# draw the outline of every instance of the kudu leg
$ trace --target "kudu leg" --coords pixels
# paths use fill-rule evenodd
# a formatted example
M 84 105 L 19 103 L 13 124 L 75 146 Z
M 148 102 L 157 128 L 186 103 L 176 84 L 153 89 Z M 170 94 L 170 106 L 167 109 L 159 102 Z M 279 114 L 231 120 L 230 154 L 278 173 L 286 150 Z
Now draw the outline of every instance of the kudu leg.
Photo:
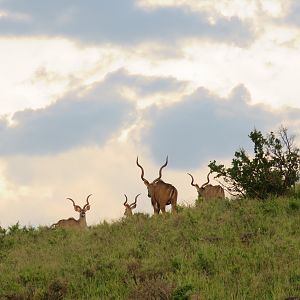
M 176 189 L 174 193 L 172 196 L 171 201 L 172 213 L 176 214 L 177 212 L 177 199 L 178 193 Z
M 165 206 L 162 206 L 161 209 L 162 213 L 165 214 L 166 212 Z
M 154 214 L 157 214 L 158 216 L 160 209 L 160 208 L 158 204 L 156 202 L 154 205 L 153 203 Z

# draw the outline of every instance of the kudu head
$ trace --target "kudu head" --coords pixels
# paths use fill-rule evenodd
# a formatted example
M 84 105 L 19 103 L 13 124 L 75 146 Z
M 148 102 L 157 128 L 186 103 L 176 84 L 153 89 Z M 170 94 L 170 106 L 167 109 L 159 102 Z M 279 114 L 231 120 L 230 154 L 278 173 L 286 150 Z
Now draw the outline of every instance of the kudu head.
M 186 173 L 191 177 L 192 180 L 191 183 L 192 186 L 196 187 L 197 191 L 199 196 L 201 196 L 205 189 L 205 188 L 209 183 L 209 176 L 211 173 L 210 171 L 207 176 L 207 181 L 208 182 L 204 183 L 200 188 L 198 184 L 194 183 L 194 179 L 192 175 L 190 173 Z
M 125 216 L 129 216 L 133 215 L 132 210 L 136 208 L 137 199 L 140 194 L 136 195 L 135 200 L 136 201 L 130 204 L 127 203 L 128 201 L 127 195 L 125 193 L 124 195 L 126 200 L 123 205 L 125 206 L 125 210 L 124 214 Z
M 91 194 L 87 196 L 86 203 L 83 207 L 82 209 L 79 205 L 76 205 L 73 199 L 69 198 L 66 198 L 71 201 L 72 201 L 74 209 L 77 213 L 78 211 L 80 215 L 80 218 L 85 218 L 85 215 L 86 211 L 90 210 L 89 197 L 93 194 Z
M 164 165 L 162 165 L 159 171 L 159 177 L 157 178 L 151 183 L 144 178 L 144 171 L 143 167 L 139 164 L 138 157 L 137 158 L 136 162 L 137 166 L 141 169 L 141 178 L 146 186 L 148 190 L 148 197 L 152 198 L 151 197 L 153 196 L 154 190 L 156 183 L 160 181 L 162 176 L 162 169 L 167 166 L 168 162 L 168 155 L 166 158 L 166 161 Z

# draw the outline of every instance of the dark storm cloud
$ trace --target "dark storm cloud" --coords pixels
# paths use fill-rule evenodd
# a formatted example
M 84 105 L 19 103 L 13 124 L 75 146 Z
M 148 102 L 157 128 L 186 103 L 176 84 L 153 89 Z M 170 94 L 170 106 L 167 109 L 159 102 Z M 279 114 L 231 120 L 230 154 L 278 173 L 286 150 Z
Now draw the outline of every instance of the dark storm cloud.
M 233 90 L 231 95 L 227 99 L 223 99 L 211 94 L 206 89 L 199 89 L 194 94 L 183 101 L 163 109 L 154 109 L 146 116 L 151 119 L 152 126 L 143 138 L 144 142 L 148 144 L 152 154 L 157 162 L 161 162 L 164 157 L 168 154 L 170 158 L 170 166 L 177 168 L 196 168 L 203 164 L 207 165 L 210 160 L 222 158 L 232 158 L 235 151 L 241 147 L 248 149 L 251 145 L 248 135 L 254 128 L 263 131 L 277 130 L 280 124 L 292 119 L 295 121 L 300 119 L 300 109 L 287 110 L 283 113 L 271 111 L 268 108 L 261 105 L 249 105 L 250 95 L 244 86 L 240 85 Z
M 226 18 L 220 15 L 214 19 L 216 23 L 212 24 L 208 21 L 209 15 L 204 12 L 194 12 L 186 8 L 178 7 L 159 8 L 151 10 L 147 10 L 137 6 L 134 0 L 89 0 L 85 1 L 77 0 L 54 0 L 50 1 L 30 0 L 1 0 L 0 5 L 0 10 L 5 10 L 15 14 L 30 16 L 24 19 L 0 18 L 0 35 L 42 35 L 65 36 L 88 42 L 94 42 L 126 44 L 138 43 L 146 41 L 174 42 L 179 39 L 192 37 L 201 38 L 208 38 L 240 45 L 248 44 L 253 38 L 252 28 L 249 23 L 245 23 L 236 17 Z

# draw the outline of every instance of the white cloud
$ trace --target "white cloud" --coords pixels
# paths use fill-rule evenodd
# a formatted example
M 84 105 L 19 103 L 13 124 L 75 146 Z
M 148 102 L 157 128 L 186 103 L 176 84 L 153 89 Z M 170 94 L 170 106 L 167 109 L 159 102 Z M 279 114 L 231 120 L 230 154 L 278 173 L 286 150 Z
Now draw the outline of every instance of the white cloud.
M 208 42 L 200 42 L 196 40 L 187 40 L 177 45 L 177 49 L 181 49 L 182 56 L 163 59 L 145 56 L 142 60 L 139 55 L 134 63 L 134 59 L 127 67 L 130 72 L 137 74 L 145 74 L 149 76 L 172 76 L 180 80 L 188 82 L 190 87 L 195 89 L 200 86 L 210 89 L 222 97 L 226 97 L 235 86 L 239 84 L 244 84 L 251 91 L 253 103 L 265 103 L 277 108 L 283 105 L 287 105 L 296 107 L 300 107 L 300 103 L 298 98 L 299 92 L 299 87 L 297 83 L 297 79 L 300 75 L 300 58 L 299 60 L 300 43 L 294 40 L 298 33 L 285 28 L 273 27 L 269 27 L 267 31 L 261 35 L 259 39 L 248 48 L 240 48 L 233 46 L 216 44 Z M 293 40 L 293 48 L 287 44 Z
M 58 153 L 81 146 L 102 145 L 113 136 L 124 140 L 130 132 L 137 127 L 143 110 L 155 103 L 160 106 L 168 106 L 179 101 L 188 88 L 186 83 L 178 81 L 171 77 L 151 77 L 130 75 L 126 70 L 121 69 L 106 76 L 104 80 L 91 85 L 83 91 L 70 93 L 52 104 L 40 109 L 30 109 L 19 111 L 12 115 L 11 119 L 4 118 L 0 119 L 0 138 L 2 142 L 0 146 L 0 154 L 7 156 L 18 154 L 25 154 L 32 155 L 41 154 Z M 44 74 L 43 70 L 37 75 L 51 81 L 51 74 Z M 168 101 L 171 96 L 173 101 Z
M 236 16 L 242 19 L 256 18 L 260 13 L 263 13 L 270 17 L 281 17 L 287 13 L 288 5 L 289 1 L 283 0 L 233 0 L 229 1 L 225 0 L 158 0 L 138 0 L 139 5 L 149 9 L 153 9 L 161 7 L 188 7 L 193 10 L 198 11 L 205 11 L 213 15 L 222 15 L 227 17 L 231 17 Z
M 0 38 L 0 63 L 1 67 L 0 78 L 1 83 L 0 98 L 2 99 L 0 105 L 0 114 L 12 114 L 13 112 L 27 108 L 32 108 L 37 109 L 48 105 L 53 102 L 66 93 L 72 90 L 84 87 L 104 77 L 108 72 L 112 71 L 121 66 L 119 56 L 123 57 L 118 49 L 109 47 L 96 47 L 90 46 L 86 47 L 66 39 L 58 38 L 51 39 L 44 37 L 37 37 L 33 38 Z
M 5 10 L 0 10 L 0 21 L 2 17 L 2 19 L 5 19 L 19 21 L 24 22 L 29 21 L 31 19 L 30 15 L 26 14 L 19 13 L 15 13 Z
M 12 118 L 14 125 L 9 127 L 6 120 L 0 121 L 0 135 L 2 142 L 0 146 L 0 153 L 3 155 L 26 154 L 30 155 L 35 154 L 41 154 L 56 153 L 84 145 L 96 145 L 103 144 L 114 134 L 127 124 L 132 122 L 133 105 L 129 103 L 121 96 L 116 92 L 112 90 L 106 91 L 105 86 L 100 85 L 91 89 L 82 97 L 71 94 L 57 102 L 45 108 L 36 110 L 29 109 L 15 113 Z

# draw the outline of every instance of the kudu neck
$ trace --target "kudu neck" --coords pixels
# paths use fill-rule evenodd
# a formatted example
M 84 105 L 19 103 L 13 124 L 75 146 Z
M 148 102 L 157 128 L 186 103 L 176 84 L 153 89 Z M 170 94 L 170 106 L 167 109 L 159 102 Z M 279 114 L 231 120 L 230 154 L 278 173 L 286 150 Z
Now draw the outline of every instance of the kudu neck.
M 78 219 L 80 226 L 85 227 L 87 226 L 86 219 L 86 215 L 82 216 L 80 213 L 79 221 Z

